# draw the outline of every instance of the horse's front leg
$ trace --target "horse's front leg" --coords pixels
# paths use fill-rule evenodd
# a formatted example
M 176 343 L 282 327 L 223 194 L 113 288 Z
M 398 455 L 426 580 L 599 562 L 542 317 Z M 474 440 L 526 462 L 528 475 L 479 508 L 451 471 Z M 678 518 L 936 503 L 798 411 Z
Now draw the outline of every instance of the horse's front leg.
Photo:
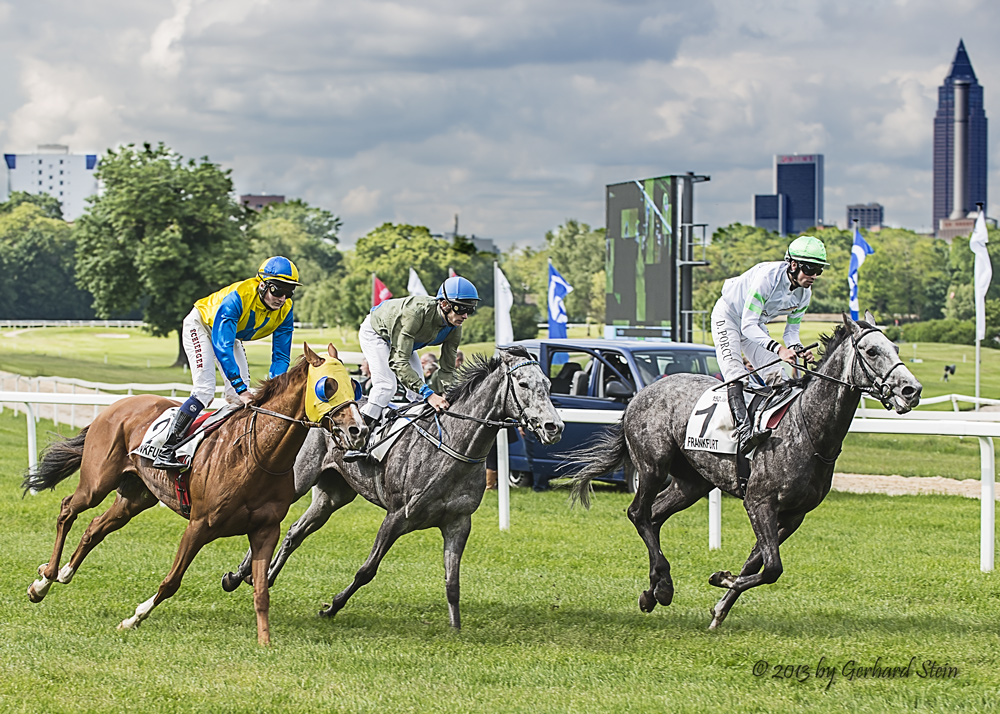
M 254 605 L 257 619 L 258 637 L 258 644 L 263 646 L 270 645 L 269 616 L 269 588 L 267 580 L 267 570 L 280 534 L 280 521 L 262 528 L 249 535 L 252 557 L 252 572 L 254 580 Z
M 459 630 L 461 626 L 459 607 L 460 587 L 460 563 L 471 529 L 471 517 L 466 514 L 448 524 L 441 529 L 444 541 L 444 561 L 446 580 L 446 595 L 448 604 L 450 626 Z
M 729 589 L 712 610 L 712 620 L 709 626 L 709 630 L 715 630 L 723 622 L 742 591 Z M 801 524 L 805 514 L 781 515 L 778 533 L 778 544 L 782 544 Z M 759 572 L 763 559 L 758 545 L 756 543 L 740 573 L 740 576 L 746 576 Z M 721 581 L 732 579 L 731 573 L 723 572 L 714 574 L 710 579 L 711 584 L 726 587 Z
M 324 606 L 319 612 L 320 616 L 332 617 L 338 613 L 350 598 L 358 589 L 372 580 L 375 576 L 380 563 L 396 540 L 411 529 L 409 522 L 404 515 L 403 510 L 388 512 L 380 527 L 371 551 L 365 562 L 358 570 L 352 583 L 334 597 L 332 603 Z

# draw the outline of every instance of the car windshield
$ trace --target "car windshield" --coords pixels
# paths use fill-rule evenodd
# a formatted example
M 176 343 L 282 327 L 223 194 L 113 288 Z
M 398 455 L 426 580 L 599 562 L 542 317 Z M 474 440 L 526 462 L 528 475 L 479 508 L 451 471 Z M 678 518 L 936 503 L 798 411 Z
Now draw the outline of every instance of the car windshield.
M 679 373 L 690 373 L 716 375 L 720 372 L 714 353 L 686 350 L 657 349 L 645 351 L 633 351 L 633 357 L 642 377 L 643 384 L 650 384 L 665 375 Z

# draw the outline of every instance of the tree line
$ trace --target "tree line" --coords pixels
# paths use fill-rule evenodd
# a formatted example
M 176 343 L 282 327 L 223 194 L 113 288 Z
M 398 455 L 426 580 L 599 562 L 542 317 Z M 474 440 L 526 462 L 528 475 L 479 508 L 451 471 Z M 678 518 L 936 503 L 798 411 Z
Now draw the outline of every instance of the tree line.
M 432 293 L 452 270 L 472 280 L 480 290 L 483 306 L 465 325 L 467 341 L 487 341 L 493 338 L 493 262 L 497 260 L 514 290 L 513 324 L 516 338 L 534 337 L 545 316 L 549 258 L 574 289 L 565 301 L 570 321 L 603 324 L 605 300 L 605 230 L 571 219 L 545 234 L 543 248 L 517 247 L 498 255 L 478 251 L 466 236 L 441 237 L 422 226 L 386 223 L 367 232 L 350 251 L 339 248 L 341 221 L 333 212 L 297 200 L 271 205 L 258 213 L 239 204 L 234 195 L 231 173 L 205 158 L 188 161 L 161 143 L 124 146 L 106 151 L 96 169 L 102 192 L 90 198 L 84 215 L 72 225 L 63 220 L 58 200 L 50 196 L 15 192 L 0 208 L 0 263 L 6 280 L 0 281 L 0 303 L 10 319 L 77 319 L 121 317 L 143 319 L 154 335 L 165 336 L 176 330 L 194 301 L 226 285 L 251 276 L 267 256 L 281 254 L 296 262 L 304 285 L 296 292 L 296 320 L 319 325 L 358 326 L 371 306 L 371 275 L 374 271 L 396 297 L 407 294 L 409 269 L 414 268 Z M 967 240 L 944 241 L 900 228 L 865 233 L 874 250 L 861 270 L 860 303 L 885 322 L 942 319 L 967 320 L 973 316 L 972 257 Z M 709 265 L 694 270 L 694 309 L 710 311 L 720 293 L 722 282 L 763 260 L 781 260 L 790 238 L 737 223 L 716 230 L 706 251 Z M 832 227 L 812 231 L 826 244 L 831 265 L 815 286 L 811 312 L 840 312 L 847 309 L 847 277 L 853 233 Z M 1000 312 L 1000 285 L 990 289 L 991 315 Z

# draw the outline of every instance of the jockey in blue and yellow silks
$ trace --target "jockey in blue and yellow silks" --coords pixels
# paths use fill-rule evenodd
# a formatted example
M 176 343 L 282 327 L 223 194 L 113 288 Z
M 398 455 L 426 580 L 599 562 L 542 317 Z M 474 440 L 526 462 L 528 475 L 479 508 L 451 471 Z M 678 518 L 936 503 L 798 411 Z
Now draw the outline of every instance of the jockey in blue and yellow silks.
M 205 406 L 211 402 L 215 393 L 215 365 L 223 373 L 225 397 L 232 403 L 251 403 L 251 397 L 248 391 L 249 373 L 243 342 L 272 336 L 272 359 L 268 378 L 285 373 L 289 367 L 293 325 L 292 295 L 296 286 L 300 285 L 297 268 L 286 258 L 275 255 L 262 263 L 255 277 L 228 286 L 194 303 L 194 307 L 182 323 L 182 341 L 191 369 L 194 387 L 190 396 L 171 421 L 165 443 L 153 464 L 156 468 L 180 468 L 184 466 L 175 459 L 174 451 L 189 425 Z

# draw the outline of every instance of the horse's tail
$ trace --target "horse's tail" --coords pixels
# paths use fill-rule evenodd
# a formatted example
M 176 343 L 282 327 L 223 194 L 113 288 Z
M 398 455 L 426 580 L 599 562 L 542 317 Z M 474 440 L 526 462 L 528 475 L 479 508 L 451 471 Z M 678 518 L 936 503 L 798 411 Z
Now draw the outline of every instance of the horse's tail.
M 621 467 L 632 468 L 631 459 L 628 452 L 623 424 L 619 422 L 603 431 L 592 445 L 574 454 L 573 463 L 584 466 L 574 477 L 571 488 L 572 502 L 579 501 L 585 508 L 590 509 L 591 480 L 612 473 Z
M 50 443 L 43 451 L 40 462 L 34 469 L 26 471 L 23 478 L 22 487 L 25 494 L 29 491 L 39 491 L 46 488 L 51 489 L 71 475 L 80 467 L 83 458 L 84 444 L 89 427 L 84 427 L 77 436 L 61 441 Z

